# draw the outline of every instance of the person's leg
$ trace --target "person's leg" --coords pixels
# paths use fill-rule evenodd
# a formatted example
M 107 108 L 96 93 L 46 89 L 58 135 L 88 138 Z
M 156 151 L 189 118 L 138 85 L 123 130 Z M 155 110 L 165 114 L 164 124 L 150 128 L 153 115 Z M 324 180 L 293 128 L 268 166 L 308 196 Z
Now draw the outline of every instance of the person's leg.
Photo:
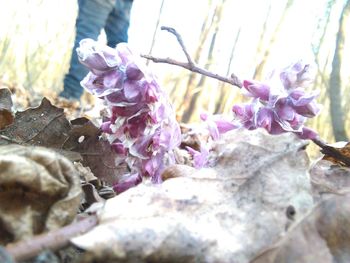
M 113 10 L 110 14 L 108 18 L 105 26 L 105 30 L 107 38 L 107 45 L 111 47 L 115 47 L 118 43 L 123 42 L 128 42 L 128 32 L 130 16 L 130 11 L 132 6 L 133 0 L 115 0 L 115 6 Z
M 78 0 L 79 9 L 76 24 L 76 35 L 70 63 L 69 72 L 65 75 L 64 82 L 64 90 L 60 94 L 61 97 L 79 99 L 83 93 L 83 89 L 80 84 L 80 82 L 86 75 L 89 71 L 79 62 L 76 50 L 80 41 L 85 38 L 91 38 L 97 40 L 101 30 L 104 26 L 109 15 L 115 7 L 115 0 Z

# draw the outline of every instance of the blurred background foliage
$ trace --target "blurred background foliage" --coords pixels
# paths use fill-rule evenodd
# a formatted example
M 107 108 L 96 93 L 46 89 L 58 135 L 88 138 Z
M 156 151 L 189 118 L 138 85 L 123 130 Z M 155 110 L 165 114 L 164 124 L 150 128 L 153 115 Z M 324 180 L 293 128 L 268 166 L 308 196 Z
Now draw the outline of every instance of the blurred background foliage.
M 276 67 L 285 66 L 299 59 L 315 63 L 317 74 L 315 84 L 311 89 L 320 90 L 320 96 L 318 100 L 323 106 L 321 114 L 309 123 L 326 140 L 331 142 L 349 139 L 350 130 L 350 0 L 206 0 L 134 0 L 129 33 L 129 44 L 136 52 L 186 61 L 181 49 L 173 36 L 158 29 L 163 25 L 174 27 L 181 34 L 188 49 L 194 60 L 202 67 L 222 75 L 235 74 L 242 79 L 253 79 L 262 80 Z M 10 87 L 15 94 L 19 90 L 28 92 L 28 105 L 37 97 L 45 96 L 54 99 L 63 87 L 62 80 L 68 69 L 74 35 L 77 4 L 74 0 L 51 1 L 47 0 L 0 0 L 0 85 Z M 237 88 L 174 66 L 145 61 L 151 66 L 171 98 L 178 115 L 178 119 L 184 122 L 198 121 L 200 112 L 231 114 L 233 104 L 244 101 Z M 100 41 L 105 41 L 102 31 Z

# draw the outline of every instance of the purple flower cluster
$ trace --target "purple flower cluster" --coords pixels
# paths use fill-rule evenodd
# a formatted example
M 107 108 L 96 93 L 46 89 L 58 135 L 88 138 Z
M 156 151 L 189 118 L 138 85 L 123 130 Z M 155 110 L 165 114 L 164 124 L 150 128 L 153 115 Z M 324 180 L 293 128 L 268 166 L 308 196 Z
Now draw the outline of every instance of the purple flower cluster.
M 137 60 L 125 43 L 118 44 L 115 49 L 102 45 L 90 39 L 85 39 L 80 42 L 80 47 L 76 49 L 80 60 L 90 71 L 81 84 L 87 91 L 104 100 L 108 108 L 110 115 L 101 126 L 102 131 L 106 133 L 112 147 L 122 160 L 127 162 L 131 170 L 128 174 L 113 187 L 117 192 L 121 192 L 139 183 L 143 176 L 151 177 L 152 181 L 157 183 L 161 182 L 160 174 L 164 168 L 165 164 L 174 162 L 173 149 L 179 145 L 181 140 L 181 134 L 179 126 L 176 121 L 174 112 L 165 94 L 161 89 L 155 78 L 142 63 Z
M 266 83 L 244 80 L 243 85 L 246 96 L 253 97 L 252 102 L 233 106 L 232 110 L 236 116 L 236 120 L 232 121 L 227 119 L 221 115 L 210 115 L 202 113 L 200 117 L 205 122 L 211 138 L 215 141 L 219 139 L 221 134 L 234 129 L 241 127 L 251 130 L 259 128 L 264 128 L 271 134 L 280 134 L 286 132 L 293 132 L 303 139 L 313 139 L 318 136 L 317 132 L 304 126 L 307 119 L 316 116 L 320 110 L 319 105 L 314 101 L 318 94 L 314 93 L 307 94 L 304 89 L 312 82 L 312 79 L 309 65 L 305 65 L 300 61 L 284 69 L 278 71 L 274 71 Z M 198 152 L 187 146 L 188 151 L 192 157 L 196 168 L 201 168 L 208 165 L 209 158 L 210 146 L 203 144 Z
M 318 94 L 314 92 L 309 94 L 305 93 L 305 87 L 312 81 L 310 67 L 300 61 L 284 69 L 274 71 L 266 83 L 245 80 L 242 85 L 246 90 L 246 95 L 254 98 L 252 102 L 248 104 L 235 105 L 232 109 L 238 119 L 245 128 L 252 130 L 260 127 L 265 129 L 271 134 L 278 134 L 286 132 L 291 132 L 296 133 L 301 139 L 313 139 L 318 136 L 316 132 L 304 126 L 307 119 L 316 116 L 320 110 L 320 106 L 314 101 Z

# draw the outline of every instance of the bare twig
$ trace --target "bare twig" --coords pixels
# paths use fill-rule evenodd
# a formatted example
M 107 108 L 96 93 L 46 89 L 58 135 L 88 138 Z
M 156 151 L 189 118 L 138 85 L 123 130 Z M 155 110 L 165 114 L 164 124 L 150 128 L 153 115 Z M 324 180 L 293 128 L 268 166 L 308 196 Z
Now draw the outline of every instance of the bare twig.
M 56 230 L 40 235 L 39 235 L 27 240 L 9 244 L 6 247 L 6 251 L 12 256 L 14 260 L 19 261 L 27 260 L 34 257 L 44 250 L 47 249 L 53 250 L 57 250 L 66 246 L 69 244 L 69 240 L 74 237 L 82 234 L 88 231 L 97 225 L 98 220 L 96 215 L 92 215 L 85 218 L 80 221 L 73 223 L 60 229 Z
M 165 30 L 172 34 L 176 36 L 177 40 L 179 43 L 187 59 L 188 63 L 190 66 L 194 66 L 195 64 L 192 59 L 187 50 L 185 46 L 181 36 L 175 29 L 170 27 L 163 26 L 162 25 L 161 30 Z
M 183 51 L 187 59 L 187 62 L 182 62 L 169 58 L 157 58 L 150 55 L 140 55 L 143 57 L 147 59 L 151 60 L 156 63 L 165 63 L 174 65 L 179 66 L 191 71 L 225 82 L 237 87 L 241 88 L 242 87 L 242 83 L 241 82 L 237 76 L 233 74 L 232 73 L 230 77 L 225 77 L 215 73 L 209 71 L 203 68 L 198 67 L 192 59 L 187 50 L 185 46 L 181 36 L 174 28 L 161 26 L 163 27 L 160 28 L 167 31 L 175 36 Z

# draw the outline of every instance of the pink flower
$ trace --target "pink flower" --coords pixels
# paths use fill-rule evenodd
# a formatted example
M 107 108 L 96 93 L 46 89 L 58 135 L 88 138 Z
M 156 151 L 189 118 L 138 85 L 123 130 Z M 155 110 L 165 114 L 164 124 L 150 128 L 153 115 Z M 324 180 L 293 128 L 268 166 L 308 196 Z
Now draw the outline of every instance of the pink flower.
M 221 115 L 209 115 L 203 112 L 200 116 L 201 120 L 205 121 L 207 124 L 208 129 L 211 136 L 213 140 L 217 140 L 221 134 L 225 133 L 231 130 L 236 129 L 241 126 L 237 123 L 226 119 Z
M 142 181 L 142 177 L 138 173 L 134 173 L 132 174 L 127 174 L 117 183 L 113 186 L 114 191 L 118 193 L 118 194 L 123 192 L 127 190 L 132 187 L 136 186 L 138 184 Z
M 243 87 L 248 91 L 247 95 L 252 97 L 259 98 L 266 101 L 268 100 L 270 91 L 270 87 L 267 85 L 266 84 L 254 81 L 243 80 Z
M 95 41 L 91 39 L 84 39 L 80 41 L 80 45 L 77 49 L 78 56 L 81 63 L 90 69 L 95 75 L 99 76 L 113 69 L 117 68 L 121 61 L 116 50 L 105 45 L 102 45 Z
M 199 169 L 204 167 L 208 165 L 209 152 L 208 148 L 203 145 L 200 146 L 200 151 L 194 150 L 193 148 L 186 146 L 186 148 L 190 154 L 191 154 L 193 159 L 194 167 Z
M 102 124 L 101 130 L 106 133 L 107 137 L 111 143 L 111 147 L 127 162 L 131 170 L 130 174 L 124 178 L 122 182 L 118 182 L 115 187 L 118 192 L 139 183 L 142 176 L 149 176 L 156 183 L 161 181 L 160 174 L 165 166 L 165 162 L 173 161 L 173 149 L 179 145 L 181 140 L 180 128 L 175 118 L 175 114 L 165 94 L 160 87 L 156 79 L 131 51 L 125 43 L 118 44 L 115 49 L 100 45 L 92 40 L 82 40 L 81 45 L 77 50 L 81 62 L 89 68 L 90 72 L 81 83 L 87 91 L 106 101 L 110 114 L 109 118 Z
M 249 96 L 254 97 L 254 99 L 250 104 L 240 105 L 235 105 L 232 110 L 235 114 L 237 119 L 241 122 L 244 127 L 248 129 L 265 128 L 270 134 L 278 134 L 284 132 L 294 132 L 300 137 L 305 139 L 307 138 L 311 139 L 315 136 L 315 132 L 303 126 L 307 119 L 315 116 L 320 112 L 320 107 L 315 100 L 319 93 L 314 93 L 306 94 L 304 89 L 306 85 L 311 82 L 311 75 L 310 65 L 305 65 L 300 61 L 281 70 L 275 70 L 268 80 L 264 83 L 244 80 L 243 86 L 247 91 Z

